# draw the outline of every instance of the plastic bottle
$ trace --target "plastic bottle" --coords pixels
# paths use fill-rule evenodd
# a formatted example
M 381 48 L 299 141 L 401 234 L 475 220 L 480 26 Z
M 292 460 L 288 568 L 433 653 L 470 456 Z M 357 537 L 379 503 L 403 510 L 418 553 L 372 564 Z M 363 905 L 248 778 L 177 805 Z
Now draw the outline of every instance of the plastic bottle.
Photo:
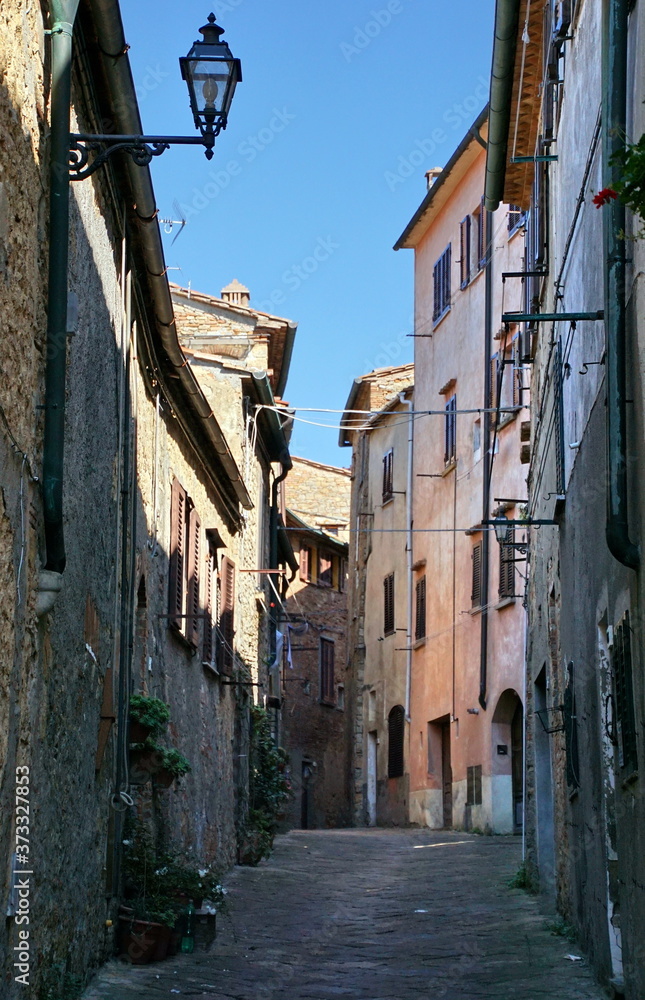
M 189 900 L 188 906 L 186 910 L 186 918 L 185 931 L 181 943 L 181 953 L 193 953 L 194 949 L 194 918 L 195 908 L 192 900 Z

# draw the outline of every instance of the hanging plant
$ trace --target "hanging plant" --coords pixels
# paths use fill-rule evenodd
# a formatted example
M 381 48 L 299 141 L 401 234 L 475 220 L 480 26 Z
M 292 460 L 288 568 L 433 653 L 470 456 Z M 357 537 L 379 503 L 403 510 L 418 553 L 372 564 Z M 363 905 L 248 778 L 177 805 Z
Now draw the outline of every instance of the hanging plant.
M 164 731 L 170 719 L 170 710 L 168 705 L 159 699 L 138 694 L 133 694 L 130 699 L 129 706 L 129 713 L 131 721 L 131 739 L 132 735 L 132 722 L 136 723 L 145 730 L 149 736 L 158 736 Z M 139 736 L 132 739 L 133 742 L 144 742 Z
M 613 154 L 610 160 L 611 165 L 620 169 L 622 175 L 614 181 L 614 186 L 601 189 L 593 198 L 593 202 L 598 209 L 617 198 L 645 223 L 645 132 L 637 143 L 626 143 L 624 147 Z M 635 233 L 635 238 L 645 238 L 645 226 Z

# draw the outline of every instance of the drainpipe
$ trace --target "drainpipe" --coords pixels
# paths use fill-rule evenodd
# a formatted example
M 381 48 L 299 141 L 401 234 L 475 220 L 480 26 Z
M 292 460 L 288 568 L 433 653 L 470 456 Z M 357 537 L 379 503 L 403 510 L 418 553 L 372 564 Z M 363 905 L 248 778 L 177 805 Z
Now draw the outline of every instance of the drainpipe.
M 43 457 L 43 496 L 46 546 L 46 562 L 40 585 L 52 592 L 54 580 L 64 572 L 66 561 L 63 526 L 63 482 L 66 381 L 69 220 L 69 177 L 68 173 L 71 89 L 72 36 L 79 0 L 50 0 L 52 51 L 50 159 L 50 209 L 47 356 L 45 382 L 45 419 Z
M 413 505 L 413 432 L 414 428 L 413 399 L 405 399 L 405 392 L 398 395 L 401 405 L 407 406 L 408 412 L 408 455 L 406 493 L 406 551 L 408 584 L 407 589 L 406 650 L 406 682 L 405 711 L 406 721 L 410 723 L 412 656 L 413 628 Z
M 625 208 L 620 199 L 614 199 L 603 210 L 605 321 L 606 351 L 608 496 L 606 536 L 608 546 L 613 556 L 624 565 L 637 570 L 640 562 L 639 548 L 629 538 L 628 510 L 626 388 L 625 238 L 620 236 L 625 226 Z M 620 167 L 610 162 L 612 154 L 624 148 L 626 131 L 628 13 L 629 0 L 605 0 L 603 7 L 603 92 L 602 119 L 603 187 L 613 187 L 620 174 Z
M 491 364 L 493 309 L 493 256 L 492 252 L 493 230 L 493 213 L 486 210 L 486 263 L 485 286 L 485 343 L 484 347 L 485 363 L 485 376 L 484 380 L 485 406 L 483 417 L 483 451 L 485 458 L 483 489 L 482 518 L 486 521 L 490 516 L 490 492 L 492 469 L 494 457 L 490 452 L 490 437 L 491 415 L 489 411 L 489 402 L 491 398 Z M 486 710 L 487 684 L 488 622 L 489 572 L 489 531 L 484 529 L 482 541 L 481 614 L 480 649 L 480 680 L 479 703 L 482 709 Z
M 292 466 L 292 460 L 287 450 L 280 456 L 281 474 L 275 478 L 272 485 L 272 496 L 270 512 L 270 556 L 269 569 L 278 570 L 278 526 L 279 522 L 278 499 L 278 494 L 280 483 L 285 480 Z M 270 616 L 271 625 L 270 638 L 270 646 L 271 662 L 275 660 L 276 648 L 276 632 L 279 610 L 276 605 L 276 612 Z M 279 577 L 276 573 L 271 575 L 275 589 L 275 594 L 279 593 Z
M 502 201 L 507 161 L 508 141 L 511 117 L 511 103 L 519 24 L 520 0 L 497 0 L 496 4 L 488 131 L 488 148 L 485 177 L 485 208 L 494 212 Z

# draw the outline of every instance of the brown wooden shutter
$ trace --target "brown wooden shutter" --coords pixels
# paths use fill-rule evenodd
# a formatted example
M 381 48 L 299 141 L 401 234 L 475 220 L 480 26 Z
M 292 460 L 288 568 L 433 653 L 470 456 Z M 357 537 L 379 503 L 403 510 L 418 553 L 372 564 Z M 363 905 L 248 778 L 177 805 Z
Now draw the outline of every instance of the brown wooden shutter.
M 514 596 L 515 574 L 515 549 L 513 545 L 515 537 L 515 532 L 514 528 L 510 527 L 506 530 L 505 543 L 499 546 L 500 550 L 499 597 L 505 598 Z
M 471 599 L 472 607 L 479 607 L 481 603 L 481 588 L 482 566 L 482 543 L 480 542 L 474 546 L 472 554 L 472 590 Z
M 385 455 L 383 459 L 383 478 L 382 501 L 385 502 L 393 497 L 393 449 L 390 449 Z
M 390 574 L 384 578 L 384 633 L 387 635 L 392 634 L 395 630 L 394 597 L 394 574 Z
M 484 198 L 482 195 L 478 216 L 478 263 L 479 269 L 483 268 L 486 264 L 487 251 L 486 244 L 486 232 L 485 219 L 486 219 L 484 202 Z
M 471 242 L 471 216 L 467 215 L 460 224 L 460 286 L 462 289 L 466 287 L 470 280 L 470 262 L 471 252 L 470 248 Z
M 214 663 L 213 623 L 214 619 L 214 582 L 216 571 L 216 551 L 210 548 L 206 562 L 205 599 L 205 611 L 202 656 L 202 663 L 212 668 Z
M 627 611 L 619 624 L 615 629 L 611 658 L 614 680 L 616 707 L 616 726 L 615 737 L 617 744 L 619 766 L 622 771 L 626 771 L 628 775 L 637 770 L 638 762 L 638 734 L 634 704 L 634 693 L 630 617 Z
M 327 553 L 318 552 L 318 576 L 317 581 L 320 586 L 331 587 L 333 580 L 333 566 L 331 556 Z
M 388 715 L 388 778 L 397 778 L 404 775 L 404 744 L 405 712 L 403 706 L 395 706 Z
M 305 545 L 301 545 L 300 550 L 300 580 L 304 582 L 309 582 L 311 579 L 311 549 Z
M 498 373 L 499 369 L 498 362 L 498 355 L 496 354 L 491 358 L 490 365 L 490 390 L 489 399 L 487 404 L 490 409 L 497 409 L 500 405 L 500 401 L 498 397 Z M 497 422 L 498 413 L 491 413 L 490 416 L 491 426 Z
M 187 494 L 177 479 L 173 479 L 171 501 L 171 523 L 169 573 L 169 624 L 183 633 L 185 620 L 182 616 L 184 612 L 185 574 L 187 511 L 188 501 Z
M 522 376 L 520 352 L 520 339 L 517 335 L 512 342 L 512 385 L 513 389 L 512 394 L 512 406 L 521 406 L 521 396 Z
M 232 673 L 235 661 L 234 650 L 234 638 L 235 634 L 234 625 L 235 591 L 235 566 L 232 561 L 225 556 L 222 561 L 221 594 L 221 605 L 219 627 L 221 655 L 220 659 L 222 672 L 228 674 Z
M 189 526 L 189 554 L 187 592 L 187 605 L 186 612 L 188 616 L 186 620 L 186 629 L 185 633 L 188 640 L 196 649 L 199 645 L 200 637 L 201 608 L 200 603 L 200 573 L 201 551 L 201 521 L 197 512 L 194 508 L 190 511 Z

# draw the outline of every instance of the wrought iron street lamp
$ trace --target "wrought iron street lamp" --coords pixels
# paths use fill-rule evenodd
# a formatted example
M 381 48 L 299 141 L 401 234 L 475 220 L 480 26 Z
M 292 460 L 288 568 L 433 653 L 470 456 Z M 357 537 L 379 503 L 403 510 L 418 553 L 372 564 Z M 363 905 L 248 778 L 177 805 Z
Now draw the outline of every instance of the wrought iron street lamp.
M 194 43 L 188 55 L 179 59 L 182 77 L 187 83 L 195 126 L 200 132 L 200 136 L 166 136 L 71 134 L 69 163 L 70 179 L 82 180 L 91 175 L 117 150 L 126 151 L 137 165 L 144 166 L 149 164 L 154 156 L 159 156 L 172 145 L 204 145 L 206 158 L 211 160 L 216 137 L 227 127 L 228 115 L 237 83 L 242 80 L 241 61 L 233 56 L 227 43 L 220 39 L 225 30 L 215 23 L 215 15 L 210 13 L 207 24 L 198 30 L 204 37 Z

